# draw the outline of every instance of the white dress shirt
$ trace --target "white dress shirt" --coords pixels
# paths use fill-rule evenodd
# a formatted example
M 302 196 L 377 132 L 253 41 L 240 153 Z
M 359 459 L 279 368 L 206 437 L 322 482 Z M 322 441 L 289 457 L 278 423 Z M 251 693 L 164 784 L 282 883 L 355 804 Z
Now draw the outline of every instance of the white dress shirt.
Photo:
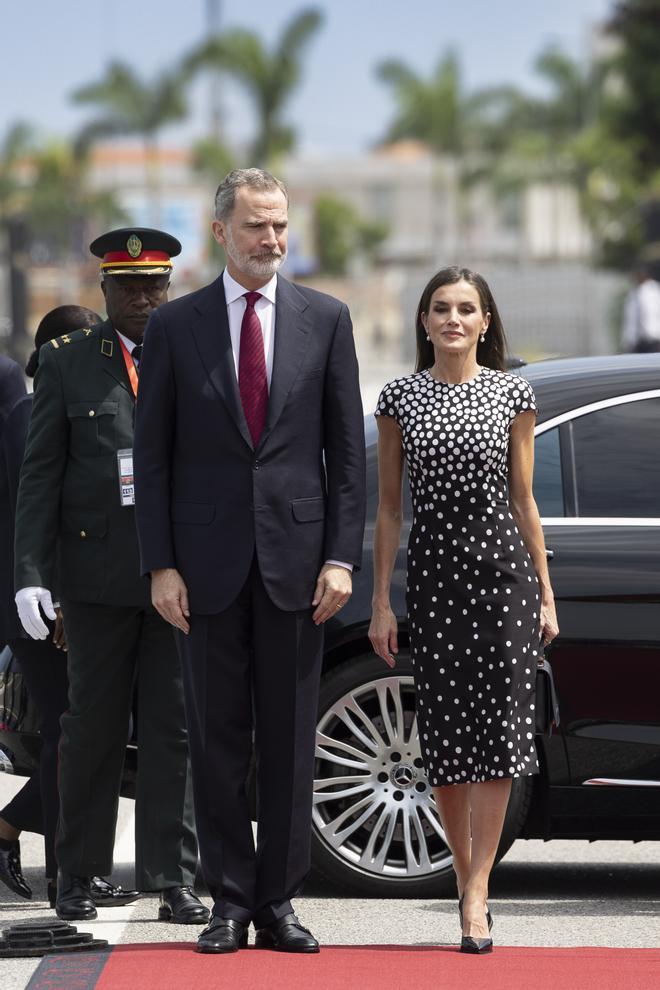
M 128 352 L 132 357 L 133 349 L 137 346 L 136 342 L 131 340 L 119 331 L 115 329 L 115 332 L 120 339 L 122 341 Z M 135 357 L 134 362 L 135 364 Z
M 277 283 L 277 272 L 268 282 L 258 290 L 261 295 L 254 307 L 260 322 L 263 335 L 267 377 L 269 390 L 272 378 L 275 329 L 275 307 Z M 223 274 L 223 280 L 233 357 L 237 379 L 239 371 L 241 326 L 247 303 L 245 295 L 248 290 L 233 279 L 225 267 Z M 354 565 L 335 560 L 329 560 L 325 563 L 340 565 L 352 572 Z
M 642 341 L 660 340 L 660 284 L 652 278 L 648 278 L 631 290 L 627 297 L 624 312 L 622 343 L 626 349 L 630 350 Z

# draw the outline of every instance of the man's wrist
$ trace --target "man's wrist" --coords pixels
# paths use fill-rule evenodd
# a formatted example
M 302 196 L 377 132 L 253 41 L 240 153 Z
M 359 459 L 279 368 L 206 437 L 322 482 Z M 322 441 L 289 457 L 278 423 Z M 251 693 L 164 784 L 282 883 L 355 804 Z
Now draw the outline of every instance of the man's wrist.
M 343 567 L 351 573 L 352 573 L 353 569 L 353 564 L 333 559 L 329 559 L 325 561 L 325 566 L 330 565 Z

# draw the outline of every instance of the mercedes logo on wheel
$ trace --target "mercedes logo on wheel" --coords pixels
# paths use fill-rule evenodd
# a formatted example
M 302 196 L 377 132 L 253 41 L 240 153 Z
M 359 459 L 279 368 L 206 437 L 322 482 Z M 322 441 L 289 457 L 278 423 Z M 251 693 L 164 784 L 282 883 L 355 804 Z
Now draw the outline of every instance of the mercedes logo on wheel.
M 414 770 L 411 766 L 404 764 L 400 764 L 392 770 L 392 781 L 397 787 L 405 789 L 411 787 L 416 776 Z

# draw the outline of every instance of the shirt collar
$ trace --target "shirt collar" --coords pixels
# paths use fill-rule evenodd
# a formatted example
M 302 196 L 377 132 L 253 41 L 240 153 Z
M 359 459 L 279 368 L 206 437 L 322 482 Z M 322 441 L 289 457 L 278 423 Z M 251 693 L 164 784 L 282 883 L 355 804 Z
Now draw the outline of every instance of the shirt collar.
M 248 290 L 234 279 L 225 267 L 223 274 L 223 280 L 226 302 L 229 305 L 245 295 Z M 277 273 L 275 273 L 269 282 L 268 282 L 258 290 L 261 295 L 274 305 L 276 300 Z
M 131 340 L 115 328 L 115 332 L 120 339 L 124 344 L 129 354 L 132 354 L 133 350 L 137 345 L 134 341 Z

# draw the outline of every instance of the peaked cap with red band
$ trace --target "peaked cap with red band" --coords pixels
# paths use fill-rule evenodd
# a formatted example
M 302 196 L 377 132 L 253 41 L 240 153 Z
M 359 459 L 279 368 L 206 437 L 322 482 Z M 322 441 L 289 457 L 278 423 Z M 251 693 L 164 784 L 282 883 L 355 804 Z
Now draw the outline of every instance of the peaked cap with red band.
M 156 229 L 135 227 L 114 230 L 100 236 L 90 244 L 90 252 L 101 259 L 100 269 L 102 276 L 117 275 L 156 275 L 169 274 L 173 267 L 171 258 L 179 254 L 182 248 L 180 242 L 173 236 Z

